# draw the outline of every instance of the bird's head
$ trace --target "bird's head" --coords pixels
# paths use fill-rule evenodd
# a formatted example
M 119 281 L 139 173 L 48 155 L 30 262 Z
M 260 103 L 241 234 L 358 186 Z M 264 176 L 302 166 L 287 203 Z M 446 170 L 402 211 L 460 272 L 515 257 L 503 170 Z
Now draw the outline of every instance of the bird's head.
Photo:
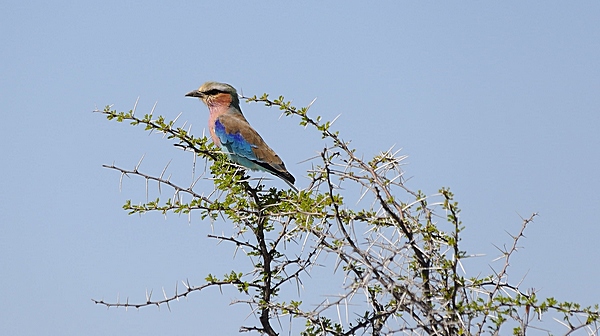
M 216 82 L 206 82 L 196 90 L 189 92 L 184 96 L 189 97 L 196 97 L 201 99 L 209 108 L 213 106 L 228 106 L 232 105 L 239 108 L 239 100 L 237 92 L 235 88 L 229 84 Z

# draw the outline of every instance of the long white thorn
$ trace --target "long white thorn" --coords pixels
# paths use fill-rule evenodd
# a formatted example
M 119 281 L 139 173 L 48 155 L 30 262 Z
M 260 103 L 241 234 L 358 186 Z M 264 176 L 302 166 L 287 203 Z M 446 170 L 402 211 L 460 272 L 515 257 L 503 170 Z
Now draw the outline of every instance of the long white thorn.
M 182 112 L 180 112 L 173 121 L 173 123 L 174 125 L 182 114 Z
M 137 108 L 138 102 L 140 98 L 139 96 L 138 96 L 135 103 L 134 102 L 134 106 L 132 110 L 132 116 L 134 116 Z
M 138 172 L 138 169 L 142 162 L 145 157 L 145 152 L 140 159 L 138 163 L 135 167 L 134 172 Z
M 307 106 L 306 108 L 308 112 L 308 108 L 309 110 L 310 108 L 314 103 L 317 99 L 317 97 L 315 97 Z
M 162 171 L 158 181 L 158 185 L 159 195 L 161 192 L 161 180 L 163 180 L 163 177 L 167 169 L 172 161 L 171 159 L 164 168 L 163 171 Z
M 330 122 L 329 126 L 333 125 L 336 121 L 342 114 L 341 113 L 339 114 Z

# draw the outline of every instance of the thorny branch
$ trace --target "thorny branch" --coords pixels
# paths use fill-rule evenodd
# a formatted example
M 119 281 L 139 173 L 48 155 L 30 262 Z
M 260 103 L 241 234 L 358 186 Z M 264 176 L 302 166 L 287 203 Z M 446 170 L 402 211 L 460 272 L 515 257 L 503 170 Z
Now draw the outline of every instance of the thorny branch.
M 530 311 L 541 317 L 542 313 L 553 311 L 564 315 L 569 334 L 584 327 L 592 335 L 598 328 L 598 308 L 583 308 L 576 304 L 549 299 L 539 302 L 533 290 L 524 292 L 507 280 L 509 259 L 517 250 L 517 244 L 536 214 L 524 220 L 521 230 L 513 239 L 511 247 L 502 251 L 504 263 L 500 271 L 484 278 L 467 278 L 459 273 L 460 260 L 468 256 L 459 246 L 462 227 L 458 207 L 449 189 L 441 189 L 439 195 L 427 196 L 404 185 L 402 165 L 405 158 L 391 148 L 368 161 L 358 157 L 348 143 L 329 128 L 334 123 L 307 116 L 309 107 L 297 109 L 281 97 L 274 99 L 263 97 L 241 97 L 249 102 L 261 102 L 268 106 L 276 106 L 286 115 L 300 117 L 302 126 L 313 126 L 330 145 L 314 158 L 314 168 L 307 174 L 311 181 L 308 188 L 296 194 L 250 185 L 243 172 L 232 168 L 205 138 L 195 138 L 184 129 L 151 114 L 138 119 L 133 112 L 115 112 L 108 107 L 102 112 L 110 119 L 145 125 L 147 130 L 165 133 L 179 146 L 212 162 L 211 173 L 215 188 L 207 195 L 194 191 L 195 182 L 189 187 L 182 187 L 164 178 L 165 169 L 160 176 L 147 175 L 136 169 L 128 170 L 111 165 L 105 166 L 126 175 L 135 175 L 173 189 L 176 195 L 186 193 L 192 196 L 191 202 L 168 201 L 162 206 L 156 200 L 139 206 L 125 205 L 131 214 L 151 211 L 199 213 L 212 219 L 220 217 L 233 223 L 239 230 L 233 236 L 209 235 L 243 250 L 253 266 L 253 271 L 246 273 L 232 272 L 221 279 L 209 274 L 204 285 L 193 287 L 186 282 L 184 291 L 167 296 L 160 300 L 152 300 L 150 295 L 141 303 L 93 301 L 108 307 L 126 307 L 160 306 L 211 286 L 234 285 L 247 299 L 236 302 L 249 304 L 257 315 L 259 326 L 243 326 L 240 331 L 255 331 L 269 335 L 278 335 L 271 321 L 287 314 L 307 321 L 302 335 L 353 335 L 363 333 L 374 335 L 408 334 L 413 335 L 463 335 L 498 334 L 507 320 L 517 321 L 520 327 L 512 332 L 524 335 L 530 324 Z M 343 275 L 341 293 L 317 303 L 305 303 L 294 299 L 304 297 L 301 287 L 314 294 L 319 290 L 310 280 L 316 266 L 329 263 L 324 258 L 330 254 L 336 255 L 335 271 Z M 352 192 L 360 189 L 358 204 L 371 203 L 362 207 L 351 207 L 338 191 L 345 190 Z M 293 281 L 298 289 L 296 298 L 287 290 Z M 452 226 L 449 231 L 442 230 L 446 222 Z M 574 317 L 584 319 L 572 323 Z M 331 281 L 338 280 L 333 272 Z
M 186 290 L 179 292 L 177 284 L 175 287 L 175 293 L 171 296 L 167 296 L 163 289 L 164 298 L 157 300 L 153 300 L 152 297 L 153 293 L 151 292 L 146 294 L 146 301 L 141 303 L 130 303 L 128 297 L 124 303 L 121 303 L 118 298 L 116 302 L 108 302 L 103 300 L 98 300 L 92 299 L 93 302 L 97 304 L 102 304 L 108 308 L 112 307 L 139 308 L 147 306 L 155 306 L 159 307 L 164 304 L 168 305 L 171 301 L 177 301 L 182 298 L 187 298 L 187 295 L 193 292 L 202 290 L 209 287 L 220 287 L 226 285 L 235 285 L 239 287 L 251 287 L 260 289 L 260 285 L 248 283 L 245 283 L 238 279 L 227 281 L 212 281 L 199 286 L 191 286 L 189 282 L 190 281 L 182 282 Z

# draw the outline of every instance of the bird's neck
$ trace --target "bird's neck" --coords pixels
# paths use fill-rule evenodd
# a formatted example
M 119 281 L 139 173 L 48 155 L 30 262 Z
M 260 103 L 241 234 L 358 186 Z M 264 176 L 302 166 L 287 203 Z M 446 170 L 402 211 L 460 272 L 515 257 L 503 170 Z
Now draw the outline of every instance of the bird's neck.
M 239 101 L 236 96 L 226 93 L 220 93 L 211 97 L 205 101 L 210 113 L 210 123 L 213 124 L 216 119 L 221 115 L 227 113 L 241 113 L 239 105 Z
M 212 96 L 205 101 L 210 113 L 208 124 L 211 136 L 213 141 L 217 146 L 221 146 L 219 139 L 215 133 L 215 123 L 218 118 L 222 115 L 227 113 L 231 114 L 235 114 L 237 113 L 242 114 L 239 105 L 239 101 L 237 97 L 227 93 L 219 93 L 219 94 Z
M 226 113 L 230 109 L 234 108 L 235 103 L 232 98 L 231 94 L 221 93 L 211 97 L 205 101 L 210 113 L 209 121 L 209 125 L 214 127 L 214 123 L 219 116 Z

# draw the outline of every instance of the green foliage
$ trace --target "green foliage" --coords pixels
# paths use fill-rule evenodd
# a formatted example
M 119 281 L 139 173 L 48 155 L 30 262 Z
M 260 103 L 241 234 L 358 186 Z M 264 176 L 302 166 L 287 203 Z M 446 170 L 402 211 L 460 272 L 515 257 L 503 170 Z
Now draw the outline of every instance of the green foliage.
M 146 175 L 137 168 L 129 170 L 112 165 L 107 167 L 128 175 L 135 175 L 173 189 L 177 196 L 164 200 L 159 198 L 137 204 L 129 200 L 122 207 L 130 214 L 143 214 L 148 212 L 193 214 L 201 219 L 223 219 L 238 229 L 233 236 L 211 236 L 243 250 L 253 271 L 245 273 L 234 270 L 220 278 L 208 273 L 202 286 L 183 285 L 187 288 L 161 300 L 148 299 L 142 304 L 95 302 L 108 306 L 132 306 L 161 305 L 211 286 L 235 286 L 258 316 L 257 326 L 242 327 L 241 331 L 255 331 L 269 335 L 278 335 L 271 321 L 287 314 L 306 323 L 301 335 L 407 334 L 424 335 L 462 335 L 501 334 L 507 328 L 515 335 L 523 335 L 547 312 L 561 315 L 568 332 L 584 328 L 592 332 L 598 328 L 598 306 L 584 307 L 572 302 L 560 302 L 552 298 L 539 300 L 534 290 L 524 291 L 507 282 L 509 260 L 525 230 L 535 216 L 525 219 L 520 232 L 515 236 L 511 247 L 503 251 L 504 265 L 490 274 L 468 277 L 463 273 L 461 261 L 469 256 L 460 246 L 463 224 L 460 219 L 460 208 L 449 188 L 441 188 L 438 194 L 427 196 L 421 191 L 412 191 L 403 183 L 402 157 L 389 150 L 364 161 L 332 127 L 333 123 L 308 114 L 310 106 L 297 108 L 281 96 L 272 100 L 265 94 L 260 97 L 244 97 L 248 103 L 262 103 L 269 107 L 278 107 L 286 116 L 299 118 L 299 125 L 312 127 L 329 145 L 314 162 L 314 168 L 306 174 L 311 181 L 308 187 L 298 193 L 250 184 L 245 171 L 234 165 L 205 137 L 197 138 L 171 120 L 147 114 L 138 119 L 133 110 L 120 113 L 108 106 L 101 112 L 110 120 L 144 126 L 145 131 L 163 133 L 178 147 L 210 162 L 210 176 L 215 190 L 198 192 L 193 187 L 182 187 L 163 177 Z M 295 295 L 290 289 L 303 287 L 316 267 L 326 260 L 326 255 L 332 255 L 336 261 L 335 269 L 342 274 L 337 298 L 309 304 L 294 299 L 284 300 Z M 359 196 L 359 204 L 348 204 L 341 192 L 356 192 Z M 331 293 L 319 292 L 320 288 L 310 287 L 306 292 L 323 296 Z M 339 318 L 339 310 L 350 311 L 349 318 Z M 180 194 L 191 196 L 185 203 Z

